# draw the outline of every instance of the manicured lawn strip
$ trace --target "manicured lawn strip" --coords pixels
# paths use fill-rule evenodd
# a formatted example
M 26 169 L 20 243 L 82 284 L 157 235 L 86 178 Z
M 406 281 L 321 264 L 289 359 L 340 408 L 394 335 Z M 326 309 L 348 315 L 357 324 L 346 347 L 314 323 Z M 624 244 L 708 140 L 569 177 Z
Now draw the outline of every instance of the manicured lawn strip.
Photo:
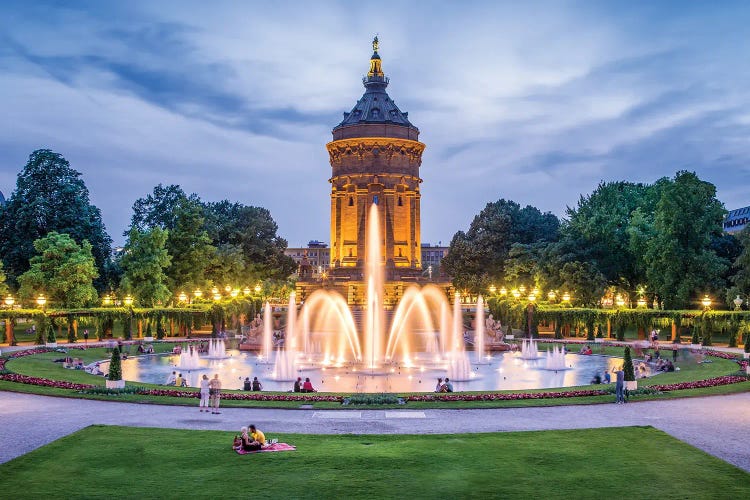
M 488 498 L 493 497 L 540 498 L 742 498 L 750 495 L 750 474 L 675 439 L 651 427 L 638 427 L 561 431 L 444 435 L 278 435 L 265 428 L 266 434 L 297 446 L 297 451 L 239 456 L 230 450 L 232 432 L 92 426 L 0 466 L 5 498 L 82 497 L 212 498 Z

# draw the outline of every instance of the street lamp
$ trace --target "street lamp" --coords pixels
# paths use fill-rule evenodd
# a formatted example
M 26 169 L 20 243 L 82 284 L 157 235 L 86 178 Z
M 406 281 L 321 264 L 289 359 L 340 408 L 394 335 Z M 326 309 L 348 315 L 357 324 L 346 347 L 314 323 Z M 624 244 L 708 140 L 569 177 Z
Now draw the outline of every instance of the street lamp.
M 133 297 L 131 295 L 127 295 L 123 300 L 124 305 L 127 307 L 133 306 L 132 305 L 134 301 Z
M 490 293 L 494 295 L 496 293 L 497 289 L 495 285 L 493 283 L 489 288 Z
M 239 295 L 240 291 L 240 290 L 236 288 L 231 290 L 230 295 L 232 298 L 236 298 Z
M 507 291 L 507 290 L 504 286 L 500 288 L 499 292 L 501 296 L 506 296 L 508 292 Z
M 511 292 L 511 293 L 515 299 L 517 299 L 521 296 L 521 292 L 517 289 L 513 289 Z
M 232 290 L 232 289 L 231 285 L 226 285 L 224 290 L 225 290 L 226 293 L 230 293 Z
M 637 303 L 637 307 L 639 308 L 643 308 L 647 307 L 647 303 L 646 299 L 642 296 L 638 298 Z
M 194 290 L 193 294 L 196 299 L 200 299 L 201 298 L 203 293 L 200 289 L 195 289 L 197 290 Z
M 518 289 L 522 295 L 523 294 L 526 292 L 526 287 L 523 285 L 522 285 L 518 287 Z
M 254 290 L 256 294 L 260 294 L 262 287 L 260 283 L 257 283 L 254 288 Z
M 567 303 L 570 302 L 571 298 L 570 294 L 568 292 L 564 292 L 562 296 L 562 301 Z
M 243 290 L 243 295 L 247 296 L 251 294 L 251 292 L 250 288 L 246 286 Z
M 733 302 L 735 306 L 735 310 L 740 310 L 743 302 L 743 301 L 738 294 L 737 296 L 733 301 Z
M 704 295 L 703 299 L 701 301 L 702 306 L 703 304 L 704 309 L 709 309 L 711 305 L 712 301 L 710 297 L 708 295 Z
M 185 292 L 183 290 L 178 296 L 178 301 L 182 303 L 187 302 L 188 298 Z
M 9 295 L 6 296 L 4 300 L 5 305 L 9 307 L 11 309 L 15 302 L 15 300 L 13 296 L 9 294 Z
M 218 294 L 219 292 L 218 288 L 214 286 L 211 290 L 211 294 L 214 295 Z
M 533 304 L 534 303 L 536 299 L 536 295 L 533 293 L 531 293 L 528 297 L 528 301 Z
M 41 294 L 37 297 L 36 301 L 37 305 L 39 305 L 43 310 L 47 301 L 46 297 L 42 294 Z
M 221 300 L 221 296 L 218 292 L 213 294 L 213 299 L 214 301 L 218 301 Z
M 108 294 L 104 296 L 102 300 L 102 304 L 104 307 L 108 307 L 112 305 L 113 302 L 112 297 L 110 294 Z
M 621 294 L 617 294 L 615 300 L 617 307 L 622 307 L 625 305 L 625 301 Z

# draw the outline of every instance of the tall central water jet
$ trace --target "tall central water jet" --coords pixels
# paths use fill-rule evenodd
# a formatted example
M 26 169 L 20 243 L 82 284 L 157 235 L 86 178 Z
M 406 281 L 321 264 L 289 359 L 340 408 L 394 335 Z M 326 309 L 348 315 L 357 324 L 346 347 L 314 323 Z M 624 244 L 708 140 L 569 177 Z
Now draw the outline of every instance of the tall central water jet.
M 475 362 L 479 363 L 482 361 L 485 353 L 485 331 L 484 308 L 484 301 L 482 296 L 480 295 L 477 301 L 475 319 L 475 331 L 474 340 Z
M 370 207 L 368 214 L 366 244 L 366 272 L 365 277 L 367 285 L 367 294 L 365 310 L 364 355 L 364 360 L 368 368 L 373 369 L 381 365 L 383 361 L 383 354 L 385 313 L 382 306 L 384 286 L 384 265 L 381 251 L 382 239 L 379 221 L 380 214 L 377 204 L 373 203 Z

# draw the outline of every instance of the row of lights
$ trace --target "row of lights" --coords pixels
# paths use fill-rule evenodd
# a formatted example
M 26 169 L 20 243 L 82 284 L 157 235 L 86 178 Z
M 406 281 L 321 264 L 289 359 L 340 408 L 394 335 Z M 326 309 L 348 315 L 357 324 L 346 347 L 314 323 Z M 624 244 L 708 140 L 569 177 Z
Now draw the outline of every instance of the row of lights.
M 515 299 L 519 299 L 526 291 L 526 287 L 522 285 L 517 288 L 512 289 L 510 293 Z M 540 293 L 539 288 L 534 287 L 526 298 L 531 302 L 535 302 Z M 555 301 L 557 298 L 557 293 L 554 291 L 550 291 L 547 295 L 549 301 Z M 562 302 L 570 302 L 571 298 L 570 294 L 568 292 L 564 292 L 561 298 Z M 499 294 L 502 296 L 507 296 L 509 292 L 504 286 L 499 289 Z M 490 285 L 489 290 L 493 295 L 498 291 L 495 285 Z
M 230 285 L 227 285 L 224 290 L 228 294 L 233 298 L 239 297 L 240 289 L 231 287 Z M 211 289 L 211 297 L 216 301 L 221 300 L 222 296 L 217 286 Z M 188 301 L 189 297 L 183 290 L 178 296 L 178 301 L 183 303 Z M 193 295 L 196 299 L 200 299 L 203 295 L 202 289 L 195 289 Z M 241 292 L 245 296 L 249 296 L 252 292 L 250 288 L 246 286 Z M 258 294 L 261 292 L 262 288 L 261 284 L 257 283 L 254 288 L 255 293 Z

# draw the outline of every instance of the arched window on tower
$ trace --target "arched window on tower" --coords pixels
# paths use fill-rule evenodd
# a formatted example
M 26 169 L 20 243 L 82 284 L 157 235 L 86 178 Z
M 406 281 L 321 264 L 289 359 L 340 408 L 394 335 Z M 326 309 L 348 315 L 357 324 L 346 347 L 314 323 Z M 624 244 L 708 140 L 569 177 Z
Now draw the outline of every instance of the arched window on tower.
M 377 195 L 373 195 L 373 204 L 378 205 L 379 203 L 379 196 Z
M 352 196 L 351 197 L 350 195 L 349 200 L 348 206 L 354 206 L 354 200 Z
M 403 203 L 402 196 L 399 196 L 398 201 L 398 206 L 403 206 Z

